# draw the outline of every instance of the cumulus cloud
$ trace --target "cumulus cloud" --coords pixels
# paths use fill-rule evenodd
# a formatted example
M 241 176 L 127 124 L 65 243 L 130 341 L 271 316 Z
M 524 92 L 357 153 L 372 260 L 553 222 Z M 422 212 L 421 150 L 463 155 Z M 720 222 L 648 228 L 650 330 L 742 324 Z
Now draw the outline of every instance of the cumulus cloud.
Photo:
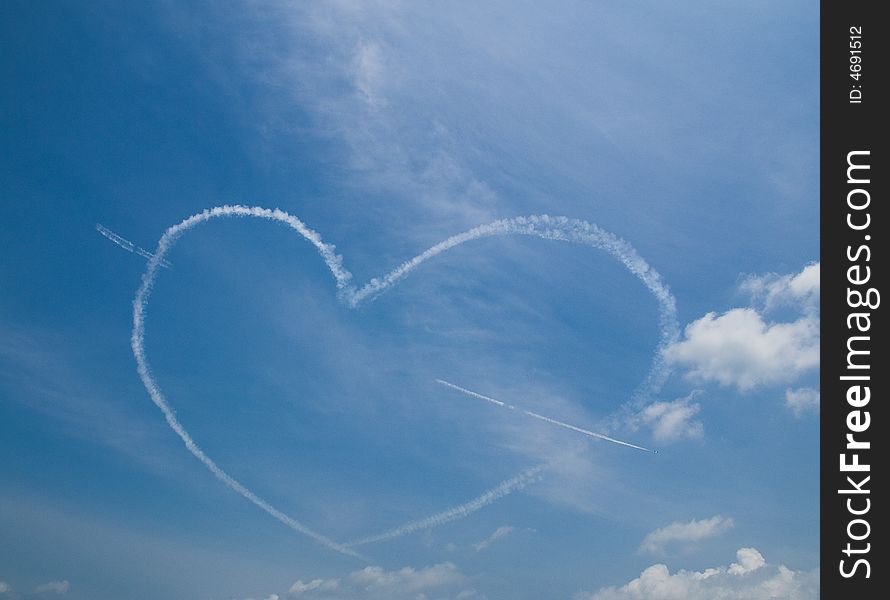
M 785 402 L 789 409 L 792 410 L 796 417 L 800 417 L 809 412 L 818 412 L 820 405 L 820 390 L 812 388 L 787 389 L 785 393 Z
M 649 567 L 642 572 L 639 577 L 620 587 L 607 587 L 593 593 L 583 592 L 576 595 L 574 600 L 777 600 L 815 600 L 819 598 L 818 571 L 794 571 L 782 565 L 774 566 L 767 564 L 760 552 L 753 548 L 742 548 L 737 551 L 737 562 L 727 567 L 713 567 L 698 571 L 681 570 L 672 574 L 665 564 L 657 564 Z
M 388 571 L 378 566 L 369 566 L 341 578 L 323 579 L 313 579 L 307 582 L 299 580 L 292 585 L 288 593 L 288 597 L 316 600 L 412 600 L 432 598 L 444 599 L 479 599 L 484 597 L 473 590 L 466 587 L 466 578 L 454 563 L 446 562 L 419 569 L 407 567 L 398 570 Z
M 479 552 L 489 547 L 495 542 L 508 536 L 514 532 L 515 528 L 512 526 L 500 526 L 493 533 L 483 540 L 480 541 L 473 545 L 474 551 Z
M 669 363 L 686 369 L 688 377 L 703 382 L 709 381 L 747 391 L 759 386 L 789 383 L 819 366 L 819 311 L 820 263 L 812 263 L 796 274 L 749 277 L 739 286 L 741 290 L 750 294 L 755 306 L 732 309 L 722 314 L 710 312 L 687 326 L 683 338 L 665 350 L 665 358 Z M 795 320 L 773 322 L 767 316 L 781 306 L 789 307 L 799 315 Z
M 808 310 L 818 309 L 818 305 L 820 289 L 820 262 L 808 264 L 799 274 L 792 274 L 781 275 L 773 273 L 761 276 L 750 276 L 744 280 L 740 286 L 741 291 L 749 293 L 753 299 L 761 302 L 766 313 L 782 306 L 794 306 Z
M 702 381 L 713 381 L 726 386 L 734 385 L 743 392 L 758 386 L 790 382 L 819 365 L 819 319 L 807 315 L 791 323 L 769 323 L 753 308 L 735 308 L 721 315 L 711 312 L 686 327 L 684 339 L 666 349 L 666 357 L 670 362 L 685 367 L 692 378 Z
M 62 580 L 60 581 L 51 581 L 40 585 L 35 588 L 35 592 L 40 593 L 48 593 L 65 594 L 69 591 L 70 585 L 69 580 Z
M 702 422 L 693 418 L 701 411 L 701 406 L 693 400 L 698 392 L 694 392 L 687 397 L 671 401 L 660 401 L 647 405 L 630 419 L 631 425 L 635 428 L 640 424 L 651 428 L 653 437 L 657 442 L 666 443 L 678 441 L 684 439 L 694 439 L 702 437 L 704 430 Z
M 10 591 L 11 589 L 9 585 L 6 582 L 0 581 L 0 594 L 6 593 Z
M 737 551 L 737 558 L 738 562 L 730 565 L 728 572 L 734 575 L 742 575 L 756 570 L 762 567 L 766 564 L 765 560 L 760 552 L 754 548 L 742 548 Z
M 804 267 L 800 273 L 781 275 L 773 273 L 760 276 L 748 276 L 738 288 L 749 295 L 756 306 L 732 309 L 721 315 L 711 312 L 687 326 L 684 339 L 670 347 L 665 354 L 668 361 L 687 368 L 690 377 L 703 381 L 713 381 L 745 391 L 757 386 L 791 382 L 805 372 L 818 367 L 819 351 L 819 315 L 820 263 L 816 262 Z M 801 315 L 791 322 L 771 322 L 766 316 L 782 307 L 789 307 Z
M 664 551 L 667 545 L 675 542 L 684 543 L 692 543 L 717 536 L 733 527 L 734 523 L 732 519 L 717 515 L 708 519 L 694 520 L 687 522 L 674 522 L 664 527 L 655 530 L 646 535 L 641 543 L 640 550 L 645 552 L 660 553 Z

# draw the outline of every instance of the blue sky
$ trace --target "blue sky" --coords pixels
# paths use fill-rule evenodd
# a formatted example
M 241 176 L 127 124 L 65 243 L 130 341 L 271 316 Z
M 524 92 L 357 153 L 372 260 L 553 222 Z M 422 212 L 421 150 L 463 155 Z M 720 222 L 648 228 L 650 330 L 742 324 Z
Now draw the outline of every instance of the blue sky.
M 0 109 L 0 217 L 0 598 L 466 598 L 669 599 L 818 597 L 818 6 L 813 3 L 457 3 L 309 2 L 6 3 L 2 13 Z M 133 302 L 147 260 L 97 233 L 97 223 L 152 252 L 165 229 L 204 209 L 227 203 L 278 208 L 296 216 L 335 247 L 359 287 L 454 234 L 500 219 L 547 213 L 582 220 L 626 241 L 668 286 L 676 305 L 679 336 L 660 352 L 659 301 L 614 255 L 587 246 L 525 236 L 498 236 L 466 242 L 425 262 L 382 294 L 351 309 L 317 251 L 290 228 L 263 219 L 217 219 L 188 230 L 164 258 L 147 312 L 145 346 L 153 375 L 183 426 L 215 464 L 273 506 L 336 543 L 363 538 L 461 506 L 530 468 L 544 466 L 540 478 L 451 522 L 358 548 L 361 557 L 346 556 L 286 527 L 224 485 L 184 447 L 142 385 L 130 345 Z M 587 438 L 438 385 L 437 378 L 582 428 L 659 450 L 655 455 Z M 657 353 L 670 375 L 656 392 L 632 402 Z

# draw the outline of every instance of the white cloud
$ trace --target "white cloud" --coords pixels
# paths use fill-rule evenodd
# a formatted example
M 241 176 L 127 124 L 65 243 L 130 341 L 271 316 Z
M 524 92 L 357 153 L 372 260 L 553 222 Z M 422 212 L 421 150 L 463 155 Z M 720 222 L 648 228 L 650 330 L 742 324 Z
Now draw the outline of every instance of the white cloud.
M 6 582 L 0 581 L 0 593 L 5 593 L 10 591 L 11 589 L 9 585 Z
M 756 570 L 762 567 L 766 564 L 765 560 L 760 552 L 754 548 L 742 548 L 737 551 L 737 557 L 738 563 L 731 564 L 728 570 L 729 573 L 735 575 L 742 575 Z
M 367 103 L 372 107 L 380 105 L 383 101 L 380 95 L 380 89 L 383 84 L 386 73 L 383 50 L 380 44 L 375 42 L 362 42 L 358 46 L 354 54 L 352 62 L 352 79 L 355 86 Z
M 780 275 L 773 273 L 761 276 L 749 276 L 740 286 L 740 290 L 751 294 L 754 299 L 762 302 L 765 311 L 770 311 L 781 306 L 794 305 L 808 309 L 814 309 L 818 308 L 820 288 L 820 262 L 808 264 L 799 274 L 789 275 Z
M 753 307 L 734 308 L 718 316 L 714 311 L 686 326 L 684 338 L 667 349 L 664 356 L 671 364 L 687 368 L 688 376 L 699 381 L 712 381 L 727 386 L 735 386 L 743 392 L 758 386 L 792 382 L 806 372 L 819 366 L 819 322 L 818 301 L 820 273 L 819 262 L 807 265 L 799 274 L 781 276 L 774 274 L 758 277 L 749 277 L 740 287 L 751 294 L 755 300 L 762 300 L 763 306 L 762 312 Z M 780 305 L 789 305 L 802 314 L 798 319 L 788 322 L 770 322 L 763 316 Z
M 325 579 L 314 579 L 307 582 L 299 580 L 292 585 L 288 593 L 289 596 L 314 600 L 336 600 L 340 599 L 359 600 L 413 600 L 430 598 L 457 599 L 483 598 L 473 590 L 465 588 L 466 578 L 454 563 L 446 562 L 419 569 L 407 567 L 398 570 L 388 571 L 378 566 L 369 566 L 341 578 Z
M 802 417 L 805 413 L 812 412 L 818 412 L 820 405 L 820 389 L 806 388 L 786 389 L 785 396 L 786 405 L 792 410 L 796 417 Z
M 701 409 L 700 405 L 692 401 L 697 393 L 693 392 L 689 396 L 669 402 L 665 401 L 655 402 L 645 407 L 631 419 L 632 426 L 640 423 L 651 428 L 654 440 L 663 443 L 673 442 L 683 439 L 694 439 L 702 437 L 704 430 L 702 422 L 694 419 Z
M 728 567 L 715 567 L 697 571 L 680 570 L 672 575 L 665 564 L 656 564 L 645 569 L 639 577 L 620 587 L 607 587 L 593 593 L 584 592 L 575 596 L 576 600 L 774 600 L 815 600 L 819 598 L 818 571 L 793 571 L 782 565 L 774 566 L 768 565 L 759 552 L 753 548 L 743 548 L 737 551 L 737 562 Z
M 289 593 L 295 595 L 304 594 L 308 592 L 319 591 L 333 591 L 339 588 L 339 579 L 333 579 L 326 580 L 322 579 L 314 579 L 306 583 L 301 580 L 296 581 L 290 588 Z
M 318 3 L 273 2 L 266 11 L 248 11 L 242 17 L 250 26 L 241 27 L 233 41 L 251 77 L 258 77 L 268 95 L 261 102 L 264 131 L 271 137 L 293 130 L 287 123 L 294 103 L 310 114 L 316 133 L 343 142 L 351 171 L 349 179 L 362 192 L 354 202 L 380 192 L 385 200 L 374 199 L 374 209 L 403 213 L 416 208 L 457 222 L 453 226 L 491 220 L 498 197 L 489 184 L 478 177 L 473 166 L 475 155 L 467 152 L 468 139 L 460 131 L 461 122 L 448 117 L 452 104 L 441 106 L 442 85 L 430 84 L 430 78 L 440 60 L 418 60 L 418 43 L 423 50 L 429 49 L 430 37 L 419 33 L 422 22 L 411 3 L 381 1 L 356 4 L 348 2 Z M 279 43 L 271 46 L 268 39 L 276 39 Z
M 806 316 L 790 323 L 767 323 L 755 309 L 738 307 L 719 316 L 711 312 L 686 327 L 685 339 L 666 349 L 666 358 L 674 364 L 686 367 L 690 376 L 700 381 L 713 381 L 726 386 L 734 385 L 743 392 L 758 386 L 790 382 L 819 365 L 819 318 Z
M 495 542 L 508 536 L 514 532 L 515 528 L 512 526 L 500 526 L 490 536 L 473 545 L 474 551 L 479 552 L 489 547 Z
M 35 588 L 35 592 L 40 593 L 49 593 L 64 594 L 69 591 L 70 585 L 68 580 L 62 580 L 60 581 L 52 581 L 39 585 Z
M 641 543 L 640 550 L 645 552 L 656 553 L 662 553 L 668 544 L 675 542 L 691 543 L 714 537 L 733 527 L 734 523 L 732 519 L 717 515 L 708 519 L 694 520 L 687 522 L 674 522 L 664 527 L 655 530 L 646 535 Z
M 368 590 L 389 591 L 400 591 L 412 593 L 461 581 L 463 577 L 453 563 L 443 563 L 417 570 L 408 566 L 397 571 L 387 571 L 380 567 L 368 567 L 350 575 L 352 580 Z

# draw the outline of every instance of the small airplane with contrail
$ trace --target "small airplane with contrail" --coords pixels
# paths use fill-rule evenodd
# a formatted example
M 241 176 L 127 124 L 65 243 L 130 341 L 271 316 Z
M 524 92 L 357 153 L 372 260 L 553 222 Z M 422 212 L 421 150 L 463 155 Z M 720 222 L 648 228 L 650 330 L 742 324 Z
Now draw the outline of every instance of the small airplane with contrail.
M 478 393 L 441 379 L 434 380 L 441 385 L 455 390 L 468 396 L 483 400 L 503 408 L 520 412 L 530 417 L 598 439 L 647 452 L 657 453 L 657 450 L 652 450 L 585 429 L 574 426 L 528 410 L 523 409 L 511 404 Z
M 96 230 L 103 236 L 120 247 L 129 252 L 134 253 L 147 259 L 151 259 L 154 255 L 146 250 L 114 232 L 101 224 L 97 223 Z M 168 261 L 161 259 L 160 266 L 170 269 L 172 266 Z

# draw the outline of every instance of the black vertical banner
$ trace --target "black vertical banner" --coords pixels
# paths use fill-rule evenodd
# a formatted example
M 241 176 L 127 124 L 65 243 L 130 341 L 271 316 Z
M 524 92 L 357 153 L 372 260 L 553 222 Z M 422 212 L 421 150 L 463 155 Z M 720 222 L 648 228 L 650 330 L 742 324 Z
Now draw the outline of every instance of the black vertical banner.
M 886 564 L 888 494 L 877 491 L 888 489 L 887 455 L 890 450 L 890 414 L 884 406 L 890 399 L 890 367 L 884 349 L 888 343 L 884 302 L 890 302 L 890 296 L 883 297 L 888 268 L 885 237 L 890 235 L 886 178 L 888 157 L 885 147 L 883 122 L 888 113 L 886 42 L 890 27 L 878 14 L 878 2 L 821 2 L 821 519 L 821 597 L 830 600 L 890 598 L 890 564 Z

